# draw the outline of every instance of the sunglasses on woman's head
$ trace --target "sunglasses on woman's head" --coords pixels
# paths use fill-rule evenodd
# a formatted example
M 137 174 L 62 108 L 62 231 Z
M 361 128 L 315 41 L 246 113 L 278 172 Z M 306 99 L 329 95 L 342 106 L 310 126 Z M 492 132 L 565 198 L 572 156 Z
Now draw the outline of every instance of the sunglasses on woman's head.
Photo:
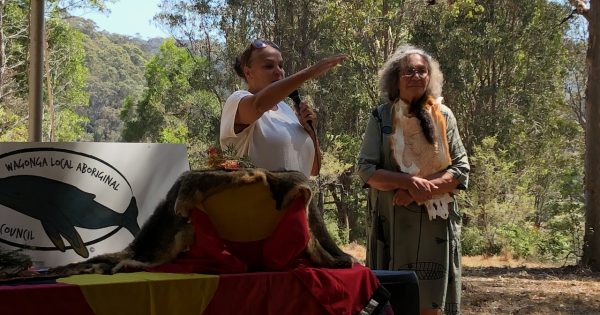
M 251 46 L 256 49 L 260 49 L 270 46 L 278 50 L 280 50 L 279 46 L 278 46 L 274 43 L 268 40 L 256 39 L 251 43 Z

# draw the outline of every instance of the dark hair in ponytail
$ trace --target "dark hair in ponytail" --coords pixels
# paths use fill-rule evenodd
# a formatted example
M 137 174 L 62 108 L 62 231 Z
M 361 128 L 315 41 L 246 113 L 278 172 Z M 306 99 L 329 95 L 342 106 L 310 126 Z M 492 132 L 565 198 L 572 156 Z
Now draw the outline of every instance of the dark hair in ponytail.
M 242 63 L 240 57 L 236 57 L 234 62 L 233 67 L 237 75 L 242 78 L 245 79 Z
M 425 103 L 427 102 L 428 98 L 425 93 L 420 99 L 410 105 L 410 112 L 416 116 L 419 119 L 421 128 L 426 139 L 430 144 L 434 145 L 434 127 L 432 119 L 430 115 L 425 108 Z
M 240 56 L 236 57 L 234 62 L 233 67 L 237 75 L 243 79 L 246 80 L 244 73 L 244 66 L 250 66 L 251 62 L 250 58 L 251 58 L 252 53 L 253 49 L 252 45 L 248 45 L 245 50 L 244 50 Z

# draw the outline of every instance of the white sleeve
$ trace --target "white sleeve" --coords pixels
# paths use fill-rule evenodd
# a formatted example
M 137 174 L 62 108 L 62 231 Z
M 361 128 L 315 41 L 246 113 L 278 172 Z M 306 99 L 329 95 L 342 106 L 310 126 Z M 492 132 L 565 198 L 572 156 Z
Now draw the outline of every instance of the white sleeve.
M 220 125 L 220 145 L 223 150 L 231 146 L 235 148 L 238 157 L 240 157 L 248 154 L 248 149 L 251 136 L 253 130 L 256 122 L 247 127 L 241 132 L 236 134 L 234 130 L 235 118 L 240 100 L 246 96 L 251 95 L 251 93 L 245 90 L 241 90 L 235 92 L 228 97 L 223 107 Z

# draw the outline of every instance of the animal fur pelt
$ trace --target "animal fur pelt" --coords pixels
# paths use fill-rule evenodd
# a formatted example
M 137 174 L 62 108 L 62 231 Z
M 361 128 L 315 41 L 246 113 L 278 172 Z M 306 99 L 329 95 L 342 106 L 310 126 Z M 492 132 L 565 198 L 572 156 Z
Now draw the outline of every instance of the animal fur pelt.
M 18 250 L 6 250 L 0 247 L 0 279 L 5 279 L 9 278 L 18 277 L 22 275 L 23 273 L 27 273 L 27 269 L 32 266 L 32 262 L 30 257 L 22 253 L 20 249 Z
M 304 198 L 308 211 L 309 240 L 306 251 L 312 262 L 318 266 L 333 268 L 344 268 L 351 267 L 355 259 L 341 250 L 332 239 L 326 229 L 322 215 L 317 208 L 310 206 L 312 194 L 308 180 L 302 173 L 293 171 L 270 172 L 263 169 L 242 169 L 235 171 L 218 170 L 190 171 L 180 176 L 168 192 L 166 198 L 161 201 L 130 245 L 121 252 L 100 255 L 83 262 L 71 264 L 51 269 L 49 273 L 67 275 L 89 273 L 112 274 L 124 269 L 140 269 L 154 267 L 173 260 L 192 245 L 194 238 L 194 228 L 189 219 L 191 211 L 197 211 L 203 207 L 203 202 L 209 197 L 226 189 L 252 184 L 263 183 L 270 191 L 277 210 L 284 209 L 299 196 Z
M 402 172 L 423 178 L 441 171 L 445 169 L 451 164 L 451 160 L 446 132 L 446 121 L 440 109 L 442 98 L 435 99 L 429 95 L 417 109 L 411 109 L 409 105 L 400 100 L 395 103 L 392 110 L 393 122 L 393 130 L 390 145 L 394 159 Z M 427 209 L 430 220 L 438 216 L 445 219 L 448 217 L 448 204 L 454 200 L 449 194 L 441 194 L 423 204 Z

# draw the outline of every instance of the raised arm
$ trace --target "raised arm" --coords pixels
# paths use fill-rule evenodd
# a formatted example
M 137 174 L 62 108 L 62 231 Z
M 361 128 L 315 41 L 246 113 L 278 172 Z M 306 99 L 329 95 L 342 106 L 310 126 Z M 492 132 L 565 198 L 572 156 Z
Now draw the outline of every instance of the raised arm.
M 250 125 L 258 119 L 267 111 L 274 107 L 278 103 L 287 97 L 291 92 L 299 87 L 303 83 L 308 80 L 316 77 L 333 68 L 347 57 L 344 55 L 337 55 L 335 56 L 326 58 L 311 66 L 301 70 L 294 74 L 280 80 L 273 82 L 254 94 L 246 96 L 240 101 L 236 115 L 235 124 L 244 125 Z

